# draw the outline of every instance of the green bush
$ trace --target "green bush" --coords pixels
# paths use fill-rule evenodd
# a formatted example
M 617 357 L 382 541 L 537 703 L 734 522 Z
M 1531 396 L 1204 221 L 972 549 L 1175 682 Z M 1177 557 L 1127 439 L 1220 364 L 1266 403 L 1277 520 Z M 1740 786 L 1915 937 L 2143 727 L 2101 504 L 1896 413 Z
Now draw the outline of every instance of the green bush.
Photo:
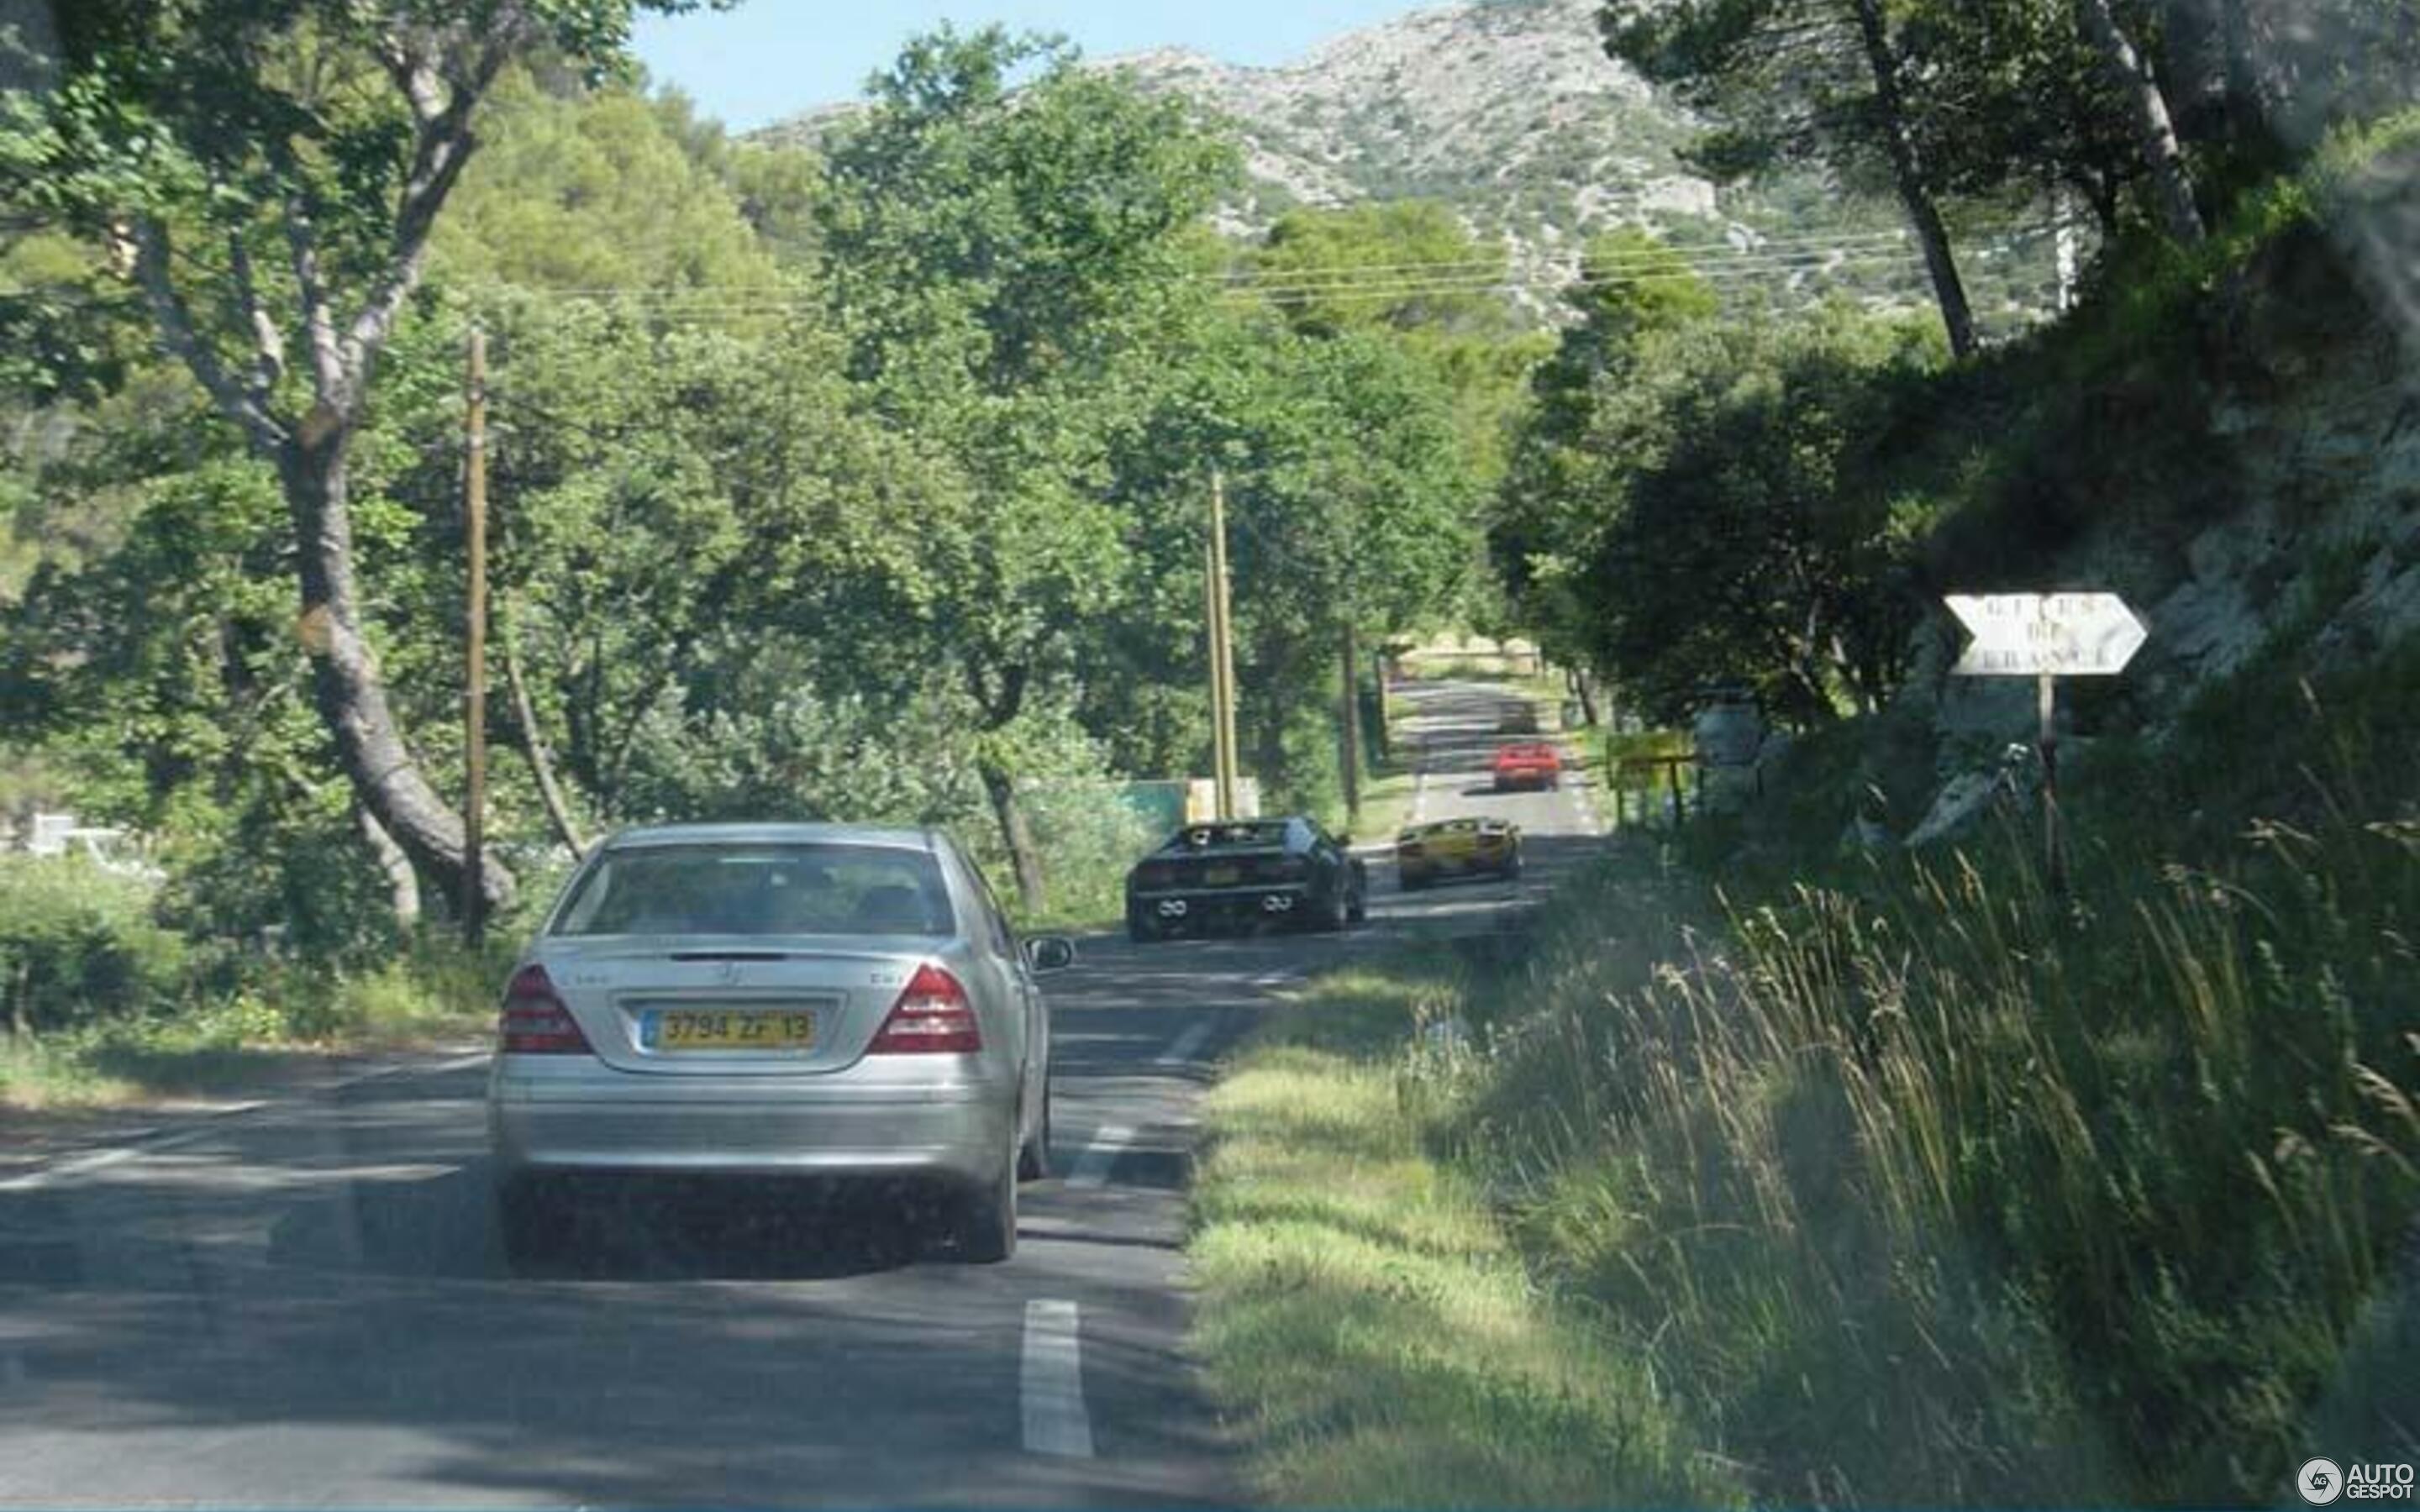
M 39 1031 L 145 1011 L 174 1000 L 183 981 L 187 959 L 181 939 L 152 921 L 150 890 L 139 882 L 111 874 L 83 860 L 0 856 L 0 991 L 14 1027 Z
M 1121 797 L 1124 783 L 1097 780 L 1039 785 L 1026 795 L 1029 816 L 1047 870 L 1047 905 L 1043 915 L 1022 921 L 1031 927 L 1096 923 L 1120 917 L 1124 906 L 1124 880 L 1133 862 L 1159 838 L 1143 815 Z M 999 881 L 1007 881 L 1005 863 L 995 872 Z

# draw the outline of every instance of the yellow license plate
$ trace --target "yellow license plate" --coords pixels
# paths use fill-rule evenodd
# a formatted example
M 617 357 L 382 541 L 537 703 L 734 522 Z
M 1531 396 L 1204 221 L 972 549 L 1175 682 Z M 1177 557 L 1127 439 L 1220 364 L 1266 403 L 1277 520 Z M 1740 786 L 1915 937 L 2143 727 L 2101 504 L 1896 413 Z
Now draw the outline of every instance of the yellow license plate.
M 664 1052 L 709 1050 L 802 1050 L 812 1046 L 814 1014 L 803 1011 L 659 1011 L 649 1013 L 644 1039 L 648 1047 Z
M 1229 867 L 1214 867 L 1206 870 L 1204 873 L 1204 884 L 1212 887 L 1233 885 L 1238 880 L 1240 873 L 1236 868 Z

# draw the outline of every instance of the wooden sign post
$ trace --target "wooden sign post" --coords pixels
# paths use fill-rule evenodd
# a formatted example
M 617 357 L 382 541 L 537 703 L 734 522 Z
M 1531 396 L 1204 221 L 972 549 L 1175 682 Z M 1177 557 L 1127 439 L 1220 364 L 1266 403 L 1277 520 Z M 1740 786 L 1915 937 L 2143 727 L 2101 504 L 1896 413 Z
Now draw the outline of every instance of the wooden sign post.
M 2055 681 L 2059 675 L 2117 675 L 2147 640 L 2148 630 L 2119 596 L 2106 593 L 1947 594 L 1944 603 L 1974 638 L 1951 671 L 1954 675 L 2034 676 L 2037 681 L 2046 856 L 2053 892 L 2065 893 L 2067 878 L 2057 804 Z

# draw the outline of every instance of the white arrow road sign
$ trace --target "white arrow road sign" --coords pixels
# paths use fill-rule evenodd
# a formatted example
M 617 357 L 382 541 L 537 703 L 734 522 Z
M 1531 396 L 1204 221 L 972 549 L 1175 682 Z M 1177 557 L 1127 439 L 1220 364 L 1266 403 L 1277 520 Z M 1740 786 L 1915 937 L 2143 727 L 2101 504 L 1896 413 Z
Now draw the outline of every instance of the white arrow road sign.
M 1947 594 L 1944 603 L 1975 638 L 1951 671 L 1962 675 L 2107 675 L 2119 673 L 2146 640 L 2147 629 L 2119 596 L 2110 593 Z

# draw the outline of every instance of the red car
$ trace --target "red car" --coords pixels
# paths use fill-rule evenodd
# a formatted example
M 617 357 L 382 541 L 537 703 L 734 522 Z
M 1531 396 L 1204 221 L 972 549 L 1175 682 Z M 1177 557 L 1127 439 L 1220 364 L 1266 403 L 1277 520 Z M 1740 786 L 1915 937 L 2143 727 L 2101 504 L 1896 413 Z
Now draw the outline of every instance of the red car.
M 1498 792 L 1524 787 L 1559 788 L 1562 765 L 1559 751 L 1554 745 L 1544 743 L 1521 743 L 1499 746 L 1493 761 L 1494 786 Z

